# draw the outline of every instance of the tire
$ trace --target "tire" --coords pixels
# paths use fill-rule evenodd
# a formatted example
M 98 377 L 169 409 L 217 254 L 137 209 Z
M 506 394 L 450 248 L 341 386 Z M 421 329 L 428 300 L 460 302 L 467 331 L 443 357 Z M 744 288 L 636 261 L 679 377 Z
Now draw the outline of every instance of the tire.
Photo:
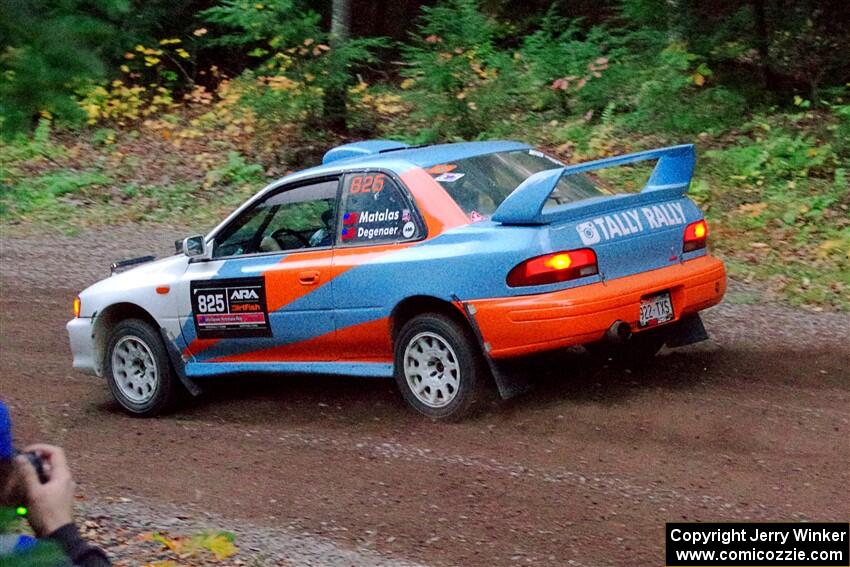
M 419 412 L 435 420 L 448 421 L 458 421 L 468 416 L 483 405 L 487 395 L 487 382 L 489 374 L 477 344 L 471 332 L 446 315 L 428 313 L 417 316 L 406 323 L 398 334 L 395 344 L 395 378 L 399 389 L 406 402 Z M 429 369 L 427 375 L 418 369 Z M 427 380 L 430 384 L 417 387 Z
M 139 417 L 153 417 L 171 408 L 179 395 L 181 386 L 178 379 L 172 370 L 166 349 L 159 334 L 150 324 L 138 319 L 128 319 L 120 322 L 111 330 L 104 358 L 105 375 L 112 395 L 122 408 L 131 415 Z
M 627 367 L 639 367 L 648 364 L 663 347 L 666 340 L 666 334 L 658 331 L 649 331 L 632 335 L 626 342 L 619 344 L 602 341 L 585 345 L 585 349 L 593 356 L 603 362 L 612 361 L 617 364 Z

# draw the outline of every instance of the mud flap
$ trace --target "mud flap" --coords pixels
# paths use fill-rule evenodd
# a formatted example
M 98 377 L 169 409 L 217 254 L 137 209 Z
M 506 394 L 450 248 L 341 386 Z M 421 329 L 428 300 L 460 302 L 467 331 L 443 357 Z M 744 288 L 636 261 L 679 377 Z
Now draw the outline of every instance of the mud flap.
M 510 371 L 507 365 L 498 362 L 489 355 L 489 346 L 484 340 L 474 315 L 474 307 L 462 302 L 458 297 L 452 296 L 456 303 L 461 306 L 467 318 L 479 344 L 482 354 L 490 369 L 497 387 L 500 397 L 505 400 L 521 395 L 531 389 L 531 383 L 526 375 Z
M 160 333 L 164 343 L 173 367 L 181 382 L 190 394 L 194 397 L 199 396 L 202 392 L 201 388 L 191 379 L 186 375 L 184 362 L 181 354 L 176 347 L 173 341 L 169 336 L 165 328 L 160 328 Z
M 507 400 L 525 393 L 531 390 L 532 384 L 526 374 L 513 369 L 507 365 L 500 363 L 485 355 L 495 380 L 500 397 L 504 400 Z
M 667 334 L 666 345 L 672 348 L 684 346 L 707 340 L 709 336 L 706 330 L 699 314 L 694 314 L 682 318 L 678 323 L 670 327 Z

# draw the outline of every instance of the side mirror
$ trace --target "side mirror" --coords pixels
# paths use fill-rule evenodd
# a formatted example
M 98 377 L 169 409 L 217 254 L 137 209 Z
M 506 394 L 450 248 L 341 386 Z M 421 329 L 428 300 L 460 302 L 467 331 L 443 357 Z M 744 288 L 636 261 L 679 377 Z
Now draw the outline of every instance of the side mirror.
M 204 235 L 196 235 L 188 237 L 183 240 L 181 249 L 183 254 L 191 258 L 191 257 L 206 256 L 207 252 L 207 247 L 205 237 Z

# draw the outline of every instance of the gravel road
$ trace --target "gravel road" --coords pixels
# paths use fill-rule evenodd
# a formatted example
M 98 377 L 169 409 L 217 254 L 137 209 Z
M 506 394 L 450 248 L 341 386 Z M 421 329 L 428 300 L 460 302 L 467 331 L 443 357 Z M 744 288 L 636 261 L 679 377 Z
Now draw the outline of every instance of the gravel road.
M 130 419 L 117 409 L 101 380 L 73 372 L 63 325 L 70 315 L 71 299 L 81 288 L 107 274 L 111 260 L 173 249 L 173 240 L 190 232 L 176 227 L 146 226 L 86 231 L 76 236 L 19 234 L 4 229 L 0 251 L 0 395 L 13 406 L 21 440 L 59 443 L 67 448 L 80 486 L 82 511 L 115 558 L 129 565 L 151 560 L 162 551 L 137 536 L 154 531 L 188 534 L 203 528 L 234 530 L 240 550 L 231 564 L 330 565 L 658 565 L 663 560 L 664 522 L 683 520 L 848 520 L 850 511 L 850 317 L 845 313 L 814 313 L 772 304 L 742 304 L 737 298 L 753 298 L 753 291 L 733 284 L 727 301 L 705 314 L 712 340 L 689 348 L 664 351 L 649 368 L 631 370 L 595 365 L 578 352 L 551 356 L 528 367 L 538 386 L 526 396 L 494 407 L 476 419 L 454 425 L 432 424 L 408 411 L 389 380 L 295 376 L 216 380 L 207 386 L 205 394 L 171 415 L 153 420 Z

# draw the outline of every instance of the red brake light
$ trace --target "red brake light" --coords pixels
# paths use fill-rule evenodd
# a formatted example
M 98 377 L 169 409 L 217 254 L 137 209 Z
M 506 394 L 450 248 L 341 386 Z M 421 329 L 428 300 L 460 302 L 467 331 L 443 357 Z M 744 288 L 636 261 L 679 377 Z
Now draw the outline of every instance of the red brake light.
M 529 259 L 521 263 L 512 269 L 507 278 L 507 284 L 511 287 L 538 285 L 561 282 L 597 274 L 598 270 L 596 254 L 593 250 L 587 248 L 578 250 L 558 252 Z
M 683 239 L 683 252 L 689 252 L 705 248 L 708 234 L 708 226 L 705 220 L 701 220 L 690 224 L 685 228 Z

